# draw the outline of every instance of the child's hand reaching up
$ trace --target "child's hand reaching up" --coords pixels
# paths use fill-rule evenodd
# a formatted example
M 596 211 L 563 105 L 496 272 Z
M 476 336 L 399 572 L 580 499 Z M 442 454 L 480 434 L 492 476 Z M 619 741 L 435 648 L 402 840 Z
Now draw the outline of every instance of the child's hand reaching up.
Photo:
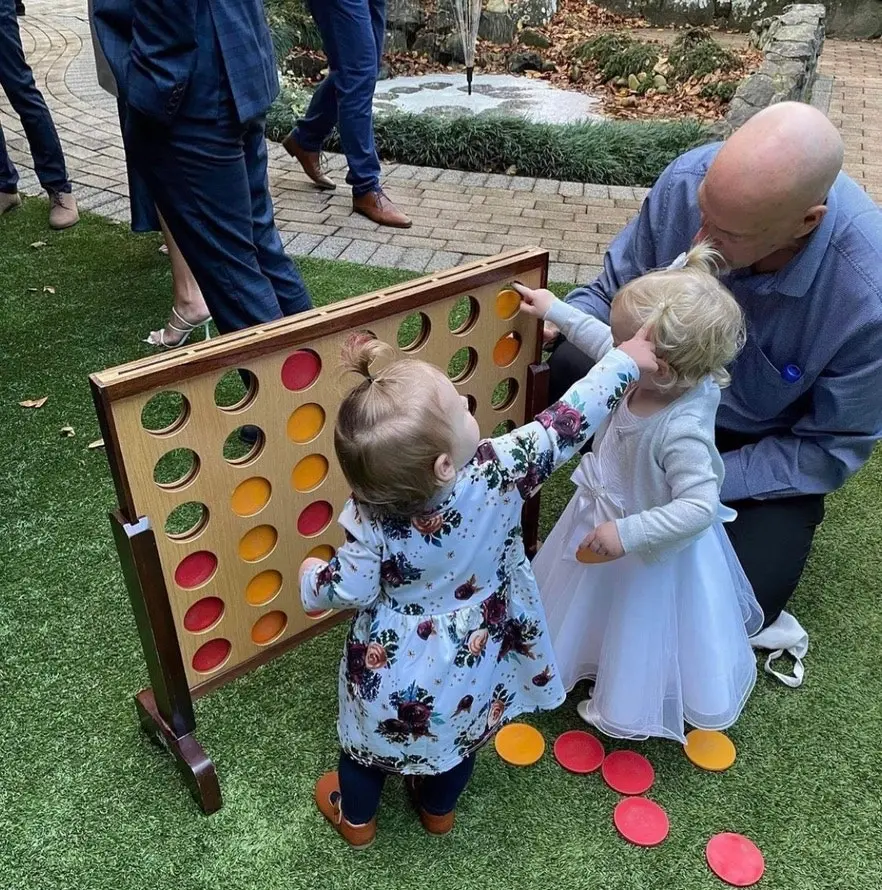
M 301 582 L 305 573 L 316 567 L 323 567 L 327 564 L 326 561 L 313 557 L 307 557 L 302 563 L 299 570 L 299 582 Z
M 515 281 L 512 286 L 521 298 L 520 311 L 527 315 L 543 319 L 557 297 L 549 290 L 545 289 L 530 289 Z M 560 333 L 557 327 L 550 322 L 545 322 L 543 329 L 543 341 L 547 344 L 556 338 Z
M 625 554 L 615 522 L 607 521 L 602 523 L 587 535 L 580 545 L 579 550 L 588 549 L 600 556 L 610 560 L 620 558 Z

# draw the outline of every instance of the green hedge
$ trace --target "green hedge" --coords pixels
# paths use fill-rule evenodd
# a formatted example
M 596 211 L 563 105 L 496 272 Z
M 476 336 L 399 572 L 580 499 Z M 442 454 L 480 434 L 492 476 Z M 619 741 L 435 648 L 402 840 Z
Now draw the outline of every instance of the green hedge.
M 565 125 L 536 124 L 519 119 L 477 116 L 447 120 L 427 115 L 403 114 L 376 115 L 374 125 L 378 151 L 383 161 L 476 172 L 504 173 L 512 170 L 521 176 L 612 185 L 651 186 L 667 164 L 685 151 L 708 140 L 704 126 L 695 120 L 672 122 L 606 122 Z M 284 138 L 293 126 L 296 116 L 287 102 L 281 100 L 272 108 L 268 124 L 268 136 L 278 140 Z M 329 151 L 340 151 L 339 140 L 335 132 L 326 146 Z

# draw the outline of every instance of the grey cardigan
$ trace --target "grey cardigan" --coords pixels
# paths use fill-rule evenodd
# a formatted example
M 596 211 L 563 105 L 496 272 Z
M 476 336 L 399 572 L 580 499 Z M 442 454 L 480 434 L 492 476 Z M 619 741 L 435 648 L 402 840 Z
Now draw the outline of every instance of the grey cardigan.
M 616 523 L 625 553 L 639 552 L 649 561 L 658 561 L 668 554 L 684 547 L 718 520 L 732 520 L 736 513 L 720 504 L 719 494 L 724 475 L 724 465 L 714 443 L 715 419 L 721 393 L 718 386 L 709 375 L 673 402 L 640 425 L 640 435 L 629 442 L 619 442 L 617 447 L 635 449 L 630 456 L 634 469 L 631 512 Z M 546 315 L 547 320 L 558 326 L 569 341 L 596 361 L 613 347 L 610 328 L 595 318 L 557 299 Z M 598 449 L 609 427 L 608 417 L 600 426 L 594 438 L 593 451 Z

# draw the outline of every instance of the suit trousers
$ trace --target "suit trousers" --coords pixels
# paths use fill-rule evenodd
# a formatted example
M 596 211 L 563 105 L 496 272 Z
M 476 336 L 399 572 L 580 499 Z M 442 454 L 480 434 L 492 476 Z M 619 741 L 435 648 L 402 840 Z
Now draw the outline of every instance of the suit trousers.
M 218 120 L 190 119 L 179 115 L 169 124 L 151 119 L 129 106 L 126 113 L 124 139 L 128 158 L 144 181 L 195 277 L 221 334 L 282 318 L 311 308 L 311 300 L 297 268 L 285 253 L 275 222 L 268 180 L 264 117 L 241 123 L 237 119 L 230 100 L 223 102 Z
M 68 179 L 62 147 L 48 108 L 35 82 L 32 71 L 25 58 L 13 0 L 0 0 L 0 85 L 7 96 L 12 107 L 21 120 L 30 149 L 35 171 L 43 188 L 50 194 L 71 192 L 71 185 Z M 17 191 L 19 175 L 9 156 L 2 129 L 0 127 L 0 192 L 13 193 Z
M 293 132 L 300 145 L 308 151 L 319 151 L 334 127 L 338 126 L 341 144 L 349 169 L 346 179 L 356 197 L 375 190 L 379 186 L 380 164 L 375 145 L 373 127 L 373 96 L 382 53 L 385 34 L 385 0 L 309 0 L 308 5 L 318 28 L 329 65 L 329 74 L 316 89 L 306 113 Z

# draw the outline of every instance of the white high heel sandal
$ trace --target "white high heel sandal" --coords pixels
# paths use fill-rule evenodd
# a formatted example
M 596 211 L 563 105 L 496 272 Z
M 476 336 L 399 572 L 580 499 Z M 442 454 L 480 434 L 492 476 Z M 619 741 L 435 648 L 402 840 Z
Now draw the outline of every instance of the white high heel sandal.
M 210 315 L 206 318 L 196 323 L 191 323 L 182 318 L 180 314 L 172 307 L 173 320 L 168 321 L 164 329 L 157 331 L 152 331 L 143 342 L 163 348 L 173 348 L 184 345 L 192 332 L 198 328 L 203 327 L 205 332 L 205 340 L 210 340 L 209 326 L 212 320 Z M 176 342 L 170 343 L 165 342 L 166 327 L 182 336 Z

